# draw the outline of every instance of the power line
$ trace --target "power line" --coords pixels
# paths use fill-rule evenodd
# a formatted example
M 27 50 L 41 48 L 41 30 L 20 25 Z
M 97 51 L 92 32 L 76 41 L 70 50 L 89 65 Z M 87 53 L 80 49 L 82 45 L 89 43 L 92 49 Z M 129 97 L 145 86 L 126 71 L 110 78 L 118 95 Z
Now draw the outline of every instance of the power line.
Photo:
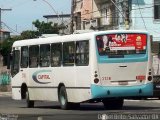
M 90 12 L 84 13 L 86 14 L 81 14 L 81 16 L 90 14 L 101 11 L 102 10 L 104 10 L 108 8 L 106 7 L 104 8 L 102 8 L 98 10 Z M 130 14 L 132 10 L 137 10 L 142 9 L 153 8 L 155 6 L 149 6 L 147 7 L 140 7 L 133 9 L 130 10 Z M 111 13 L 111 15 L 114 14 L 121 12 L 124 12 L 122 11 L 119 11 Z M 122 15 L 123 17 L 125 16 L 123 15 Z M 83 18 L 82 16 L 81 18 Z
M 62 22 L 61 18 L 58 13 L 52 5 L 46 0 L 41 0 L 44 2 L 50 7 L 57 16 L 59 20 L 60 19 Z M 32 1 L 36 1 L 38 0 L 34 0 Z
M 141 10 L 139 9 L 140 14 L 145 28 L 147 31 L 147 29 L 144 18 L 143 18 Z M 138 0 L 137 0 L 138 8 L 140 8 L 139 5 L 139 4 Z
M 2 26 L 1 13 L 3 11 L 11 11 L 13 9 L 4 9 L 0 8 L 0 40 L 2 40 Z
M 15 30 L 7 25 L 6 23 L 2 22 L 8 29 L 14 33 L 16 33 L 21 34 Z

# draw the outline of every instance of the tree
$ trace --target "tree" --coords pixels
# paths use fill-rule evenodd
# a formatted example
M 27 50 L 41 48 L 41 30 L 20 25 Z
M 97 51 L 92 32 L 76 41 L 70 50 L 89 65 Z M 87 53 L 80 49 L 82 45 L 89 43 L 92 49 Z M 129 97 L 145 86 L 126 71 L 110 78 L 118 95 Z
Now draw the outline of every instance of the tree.
M 34 21 L 33 23 L 37 29 L 37 31 L 27 30 L 22 32 L 21 35 L 13 37 L 14 38 L 10 38 L 3 41 L 3 43 L 0 43 L 0 52 L 3 57 L 3 64 L 6 65 L 7 63 L 7 56 L 10 54 L 13 42 L 18 41 L 16 40 L 31 39 L 36 38 L 40 36 L 42 35 L 40 34 L 58 34 L 60 29 L 61 29 L 65 26 L 56 24 L 52 25 L 52 22 L 45 23 L 44 21 L 41 22 L 38 20 Z
M 41 21 L 37 20 L 33 22 L 33 25 L 36 27 L 39 34 L 39 35 L 44 34 L 58 34 L 59 32 L 59 25 L 58 24 L 54 24 L 52 27 L 52 22 L 49 22 L 45 23 L 44 21 L 40 22 Z
M 14 38 L 9 38 L 9 39 L 2 41 L 4 42 L 0 44 L 0 52 L 3 57 L 3 65 L 7 65 L 7 58 L 11 51 L 12 46 L 13 42 L 17 40 L 18 39 L 20 39 L 20 37 L 16 37 L 13 39 Z
M 38 31 L 34 31 L 28 30 L 27 31 L 23 31 L 21 34 L 22 39 L 30 39 L 37 38 L 39 35 Z

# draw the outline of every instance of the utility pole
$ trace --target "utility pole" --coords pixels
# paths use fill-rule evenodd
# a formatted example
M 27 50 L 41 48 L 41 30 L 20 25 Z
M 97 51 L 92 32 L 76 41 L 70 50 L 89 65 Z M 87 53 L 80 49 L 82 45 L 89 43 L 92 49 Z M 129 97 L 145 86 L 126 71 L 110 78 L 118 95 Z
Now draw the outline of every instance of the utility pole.
M 2 30 L 2 16 L 1 18 L 2 14 L 2 11 L 11 11 L 13 9 L 4 9 L 0 8 L 0 42 L 2 42 L 2 35 L 3 37 Z
M 125 14 L 125 26 L 127 30 L 130 28 L 129 23 L 129 0 L 125 0 L 125 2 L 124 0 L 125 4 L 124 8 L 125 6 L 125 12 L 124 10 Z
M 118 10 L 119 12 L 122 16 L 125 22 L 125 29 L 128 30 L 129 30 L 130 26 L 129 25 L 129 0 L 123 0 L 122 12 L 121 9 L 116 5 L 115 1 L 111 0 L 111 1 Z
M 73 23 L 74 19 L 73 21 L 74 17 L 74 5 L 75 3 L 74 2 L 76 1 L 72 0 L 71 3 L 71 22 L 70 31 L 71 35 L 74 31 L 73 32 L 74 21 Z

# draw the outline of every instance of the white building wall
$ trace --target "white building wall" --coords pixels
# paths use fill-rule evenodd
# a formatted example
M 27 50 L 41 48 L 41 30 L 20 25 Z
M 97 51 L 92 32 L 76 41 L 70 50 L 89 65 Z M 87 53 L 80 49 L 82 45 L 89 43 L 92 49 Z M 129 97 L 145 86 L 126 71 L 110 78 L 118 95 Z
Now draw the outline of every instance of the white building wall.
M 145 30 L 149 31 L 150 34 L 153 35 L 153 41 L 160 41 L 160 20 L 154 20 L 154 6 L 153 8 L 154 4 L 154 0 L 143 0 L 144 4 L 140 4 L 142 2 L 139 2 L 139 6 L 136 2 L 138 0 L 133 0 L 134 2 L 133 4 L 132 2 L 132 6 L 131 17 L 130 15 L 131 19 L 130 29 L 134 29 Z M 125 25 L 119 25 L 119 29 L 125 29 Z

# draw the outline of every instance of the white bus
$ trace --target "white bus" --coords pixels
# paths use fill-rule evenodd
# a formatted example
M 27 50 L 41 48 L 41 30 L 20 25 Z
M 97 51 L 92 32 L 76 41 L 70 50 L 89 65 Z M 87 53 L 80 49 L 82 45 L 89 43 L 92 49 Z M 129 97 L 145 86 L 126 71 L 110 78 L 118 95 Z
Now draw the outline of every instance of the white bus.
M 62 109 L 68 109 L 73 107 L 77 107 L 83 102 L 102 102 L 106 108 L 112 108 L 117 109 L 122 107 L 124 98 L 150 96 L 153 94 L 152 71 L 151 45 L 149 33 L 145 31 L 126 30 L 113 30 L 109 31 L 104 31 L 70 35 L 49 37 L 47 38 L 40 38 L 27 40 L 15 41 L 12 48 L 12 59 L 11 72 L 12 98 L 17 100 L 26 99 L 28 107 L 34 107 L 34 101 L 59 101 Z

